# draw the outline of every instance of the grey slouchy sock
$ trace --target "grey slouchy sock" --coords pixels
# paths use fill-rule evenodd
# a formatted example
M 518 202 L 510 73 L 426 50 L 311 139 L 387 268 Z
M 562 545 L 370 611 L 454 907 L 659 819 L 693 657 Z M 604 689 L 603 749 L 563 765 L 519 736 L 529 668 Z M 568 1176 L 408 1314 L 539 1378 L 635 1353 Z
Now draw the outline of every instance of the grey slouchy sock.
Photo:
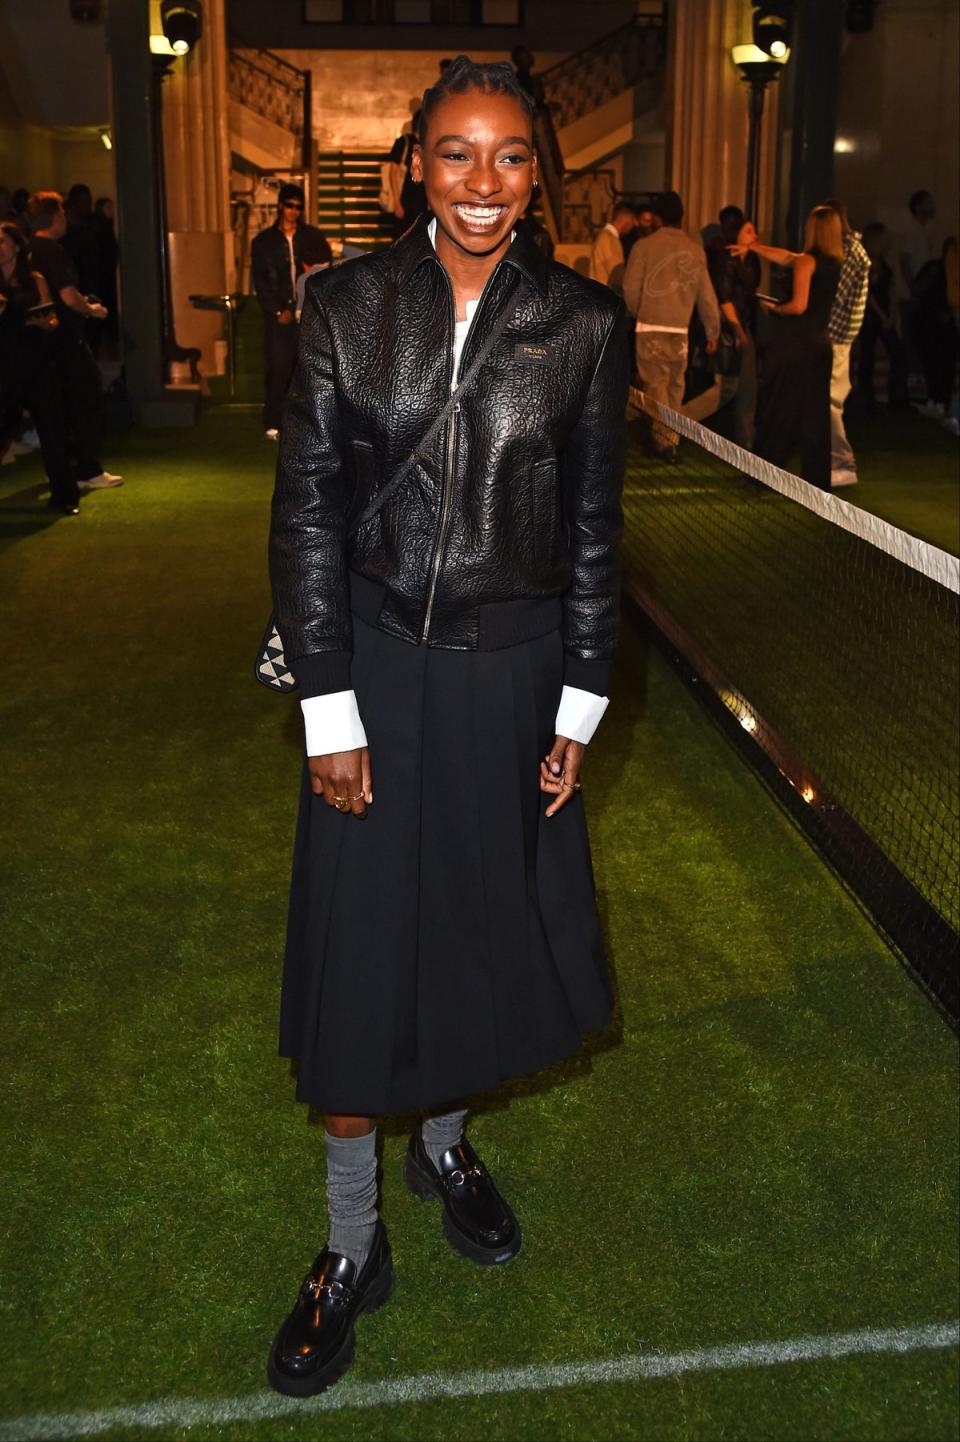
M 421 1132 L 424 1148 L 433 1165 L 438 1167 L 441 1155 L 463 1139 L 463 1124 L 468 1111 L 464 1109 L 424 1118 L 421 1124 Z
M 371 1249 L 377 1222 L 377 1183 L 376 1132 L 375 1128 L 369 1134 L 354 1138 L 339 1138 L 325 1132 L 327 1163 L 327 1198 L 330 1224 L 327 1244 L 330 1250 L 352 1259 L 360 1271 Z

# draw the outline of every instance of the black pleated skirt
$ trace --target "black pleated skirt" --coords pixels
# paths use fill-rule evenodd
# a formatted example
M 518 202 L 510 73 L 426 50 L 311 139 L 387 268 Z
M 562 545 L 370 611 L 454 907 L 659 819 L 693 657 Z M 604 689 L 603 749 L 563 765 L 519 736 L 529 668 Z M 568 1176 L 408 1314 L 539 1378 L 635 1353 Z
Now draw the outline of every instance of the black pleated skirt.
M 281 1005 L 281 1054 L 298 1060 L 297 1098 L 331 1113 L 379 1115 L 454 1102 L 567 1057 L 578 1049 L 584 1032 L 605 1025 L 611 1014 L 611 993 L 596 906 L 587 831 L 579 794 L 549 821 L 543 815 L 550 799 L 539 791 L 539 761 L 551 747 L 564 667 L 559 632 L 494 652 L 440 651 L 405 643 L 355 618 L 352 677 L 370 746 L 374 801 L 364 821 L 340 814 L 312 794 L 304 767 L 295 845 Z

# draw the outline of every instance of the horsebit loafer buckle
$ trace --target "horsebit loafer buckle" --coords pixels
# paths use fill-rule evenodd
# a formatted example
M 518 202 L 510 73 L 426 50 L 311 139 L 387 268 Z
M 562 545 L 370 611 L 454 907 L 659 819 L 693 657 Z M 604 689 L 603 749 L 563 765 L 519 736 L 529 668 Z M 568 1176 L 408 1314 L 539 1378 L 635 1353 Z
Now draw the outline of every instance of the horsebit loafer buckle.
M 314 1301 L 319 1301 L 321 1294 L 325 1293 L 332 1303 L 347 1303 L 352 1295 L 352 1289 L 336 1279 L 327 1280 L 322 1277 L 309 1276 L 306 1280 L 305 1287 Z
M 459 1187 L 472 1178 L 480 1179 L 483 1175 L 483 1169 L 478 1164 L 466 1169 L 455 1169 L 444 1178 L 449 1187 Z

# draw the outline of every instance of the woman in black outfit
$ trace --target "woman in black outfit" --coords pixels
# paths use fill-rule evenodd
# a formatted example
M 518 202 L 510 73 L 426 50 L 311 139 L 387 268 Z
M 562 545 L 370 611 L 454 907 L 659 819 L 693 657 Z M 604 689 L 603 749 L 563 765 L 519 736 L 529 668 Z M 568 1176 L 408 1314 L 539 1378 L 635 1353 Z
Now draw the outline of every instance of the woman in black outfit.
M 323 1390 L 350 1365 L 355 1317 L 385 1301 L 392 1286 L 391 1252 L 377 1209 L 375 1130 L 377 1115 L 421 1111 L 405 1156 L 404 1179 L 417 1197 L 440 1200 L 448 1243 L 477 1264 L 507 1263 L 520 1249 L 519 1223 L 462 1131 L 467 1097 L 575 1053 L 585 1031 L 605 1025 L 612 1009 L 578 780 L 585 748 L 602 713 L 616 637 L 627 370 L 623 304 L 609 291 L 543 256 L 522 220 L 536 179 L 531 103 L 507 65 L 477 65 L 460 56 L 426 95 L 412 170 L 430 209 L 392 248 L 325 271 L 308 281 L 298 361 L 282 427 L 271 533 L 271 570 L 277 626 L 303 698 L 307 751 L 295 848 L 281 1012 L 281 1052 L 298 1060 L 298 1098 L 326 1112 L 328 1237 L 271 1349 L 267 1375 L 277 1389 L 300 1396 Z M 388 481 L 412 453 L 417 463 L 392 492 Z
M 49 507 L 66 515 L 78 515 L 79 491 L 68 448 L 61 384 L 53 341 L 57 323 L 55 313 L 36 315 L 36 307 L 53 305 L 50 290 L 43 276 L 30 268 L 27 243 L 19 227 L 13 221 L 0 222 L 0 391 L 3 409 L 23 407 L 29 411 L 37 428 L 43 462 L 50 485 Z
M 829 491 L 831 483 L 830 387 L 833 350 L 827 329 L 843 258 L 842 218 L 834 208 L 826 205 L 813 208 L 806 222 L 804 250 L 800 254 L 765 246 L 748 237 L 745 249 L 793 269 L 792 298 L 785 303 L 761 302 L 770 313 L 766 345 L 762 354 L 757 413 L 757 455 L 785 469 L 793 451 L 799 451 L 801 476 L 809 482 Z

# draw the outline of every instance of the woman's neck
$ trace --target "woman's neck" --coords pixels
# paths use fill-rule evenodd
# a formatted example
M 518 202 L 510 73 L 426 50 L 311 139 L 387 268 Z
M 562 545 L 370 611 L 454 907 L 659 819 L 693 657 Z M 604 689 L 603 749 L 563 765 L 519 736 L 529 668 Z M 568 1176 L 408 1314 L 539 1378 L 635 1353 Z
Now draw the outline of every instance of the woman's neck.
M 450 239 L 438 224 L 435 239 L 436 253 L 450 280 L 455 296 L 457 320 L 466 319 L 466 304 L 479 298 L 497 265 L 510 247 L 512 237 L 508 235 L 495 251 L 481 255 L 471 255 Z

